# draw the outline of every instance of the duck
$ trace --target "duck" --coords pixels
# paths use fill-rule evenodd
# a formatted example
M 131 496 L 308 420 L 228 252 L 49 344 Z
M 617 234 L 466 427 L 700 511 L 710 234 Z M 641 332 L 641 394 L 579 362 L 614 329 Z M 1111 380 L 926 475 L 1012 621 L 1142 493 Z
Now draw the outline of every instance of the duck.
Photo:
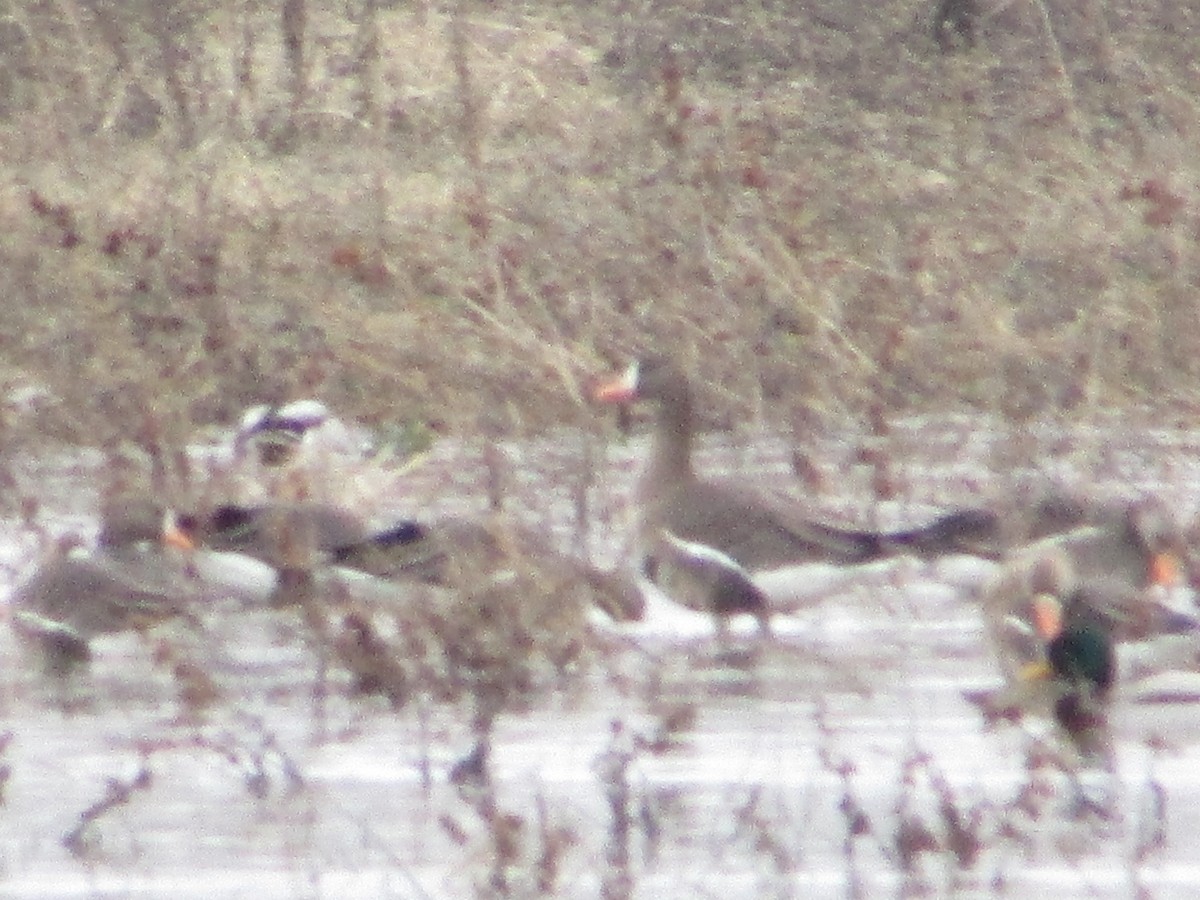
M 246 554 L 284 573 L 295 566 L 288 564 L 287 537 L 302 531 L 314 550 L 316 564 L 334 566 L 397 584 L 418 582 L 436 586 L 456 586 L 466 574 L 517 566 L 532 573 L 587 590 L 597 606 L 617 622 L 641 618 L 645 601 L 635 583 L 623 573 L 603 570 L 552 547 L 543 536 L 509 522 L 455 516 L 424 522 L 407 517 L 382 529 L 372 530 L 347 510 L 309 500 L 249 507 L 223 503 L 207 514 L 179 516 L 180 546 Z
M 1041 594 L 1034 600 L 1038 634 L 1043 644 L 1043 661 L 1025 673 L 1033 680 L 1040 682 L 1049 702 L 1051 718 L 1085 759 L 1106 757 L 1111 746 L 1108 716 L 1117 676 L 1117 655 L 1111 620 L 1088 599 L 1086 592 L 1077 591 L 1065 599 L 1051 594 Z
M 1068 554 L 1060 548 L 1047 548 L 1010 562 L 988 588 L 983 598 L 986 632 L 1004 678 L 1003 688 L 979 692 L 967 691 L 964 696 L 978 704 L 986 719 L 1018 719 L 1029 715 L 1051 719 L 1070 745 L 1086 757 L 1103 758 L 1109 746 L 1108 712 L 1117 676 L 1117 635 L 1133 637 L 1115 611 L 1134 603 L 1134 591 L 1116 581 L 1080 584 Z
M 479 572 L 517 569 L 544 582 L 556 582 L 571 590 L 579 589 L 590 596 L 591 603 L 617 622 L 641 619 L 646 601 L 634 580 L 621 570 L 605 570 L 554 547 L 544 535 L 500 516 L 485 517 L 453 516 L 424 522 L 404 520 L 361 541 L 338 548 L 331 554 L 334 563 L 385 579 L 413 579 L 434 585 L 453 587 Z
M 34 572 L 14 590 L 11 600 L 13 627 L 19 638 L 37 648 L 48 671 L 64 673 L 91 659 L 90 641 L 99 635 L 142 629 L 160 621 L 188 614 L 188 607 L 198 594 L 181 561 L 163 552 L 169 524 L 163 505 L 149 497 L 118 497 L 106 501 L 101 511 L 101 521 L 95 548 L 89 551 L 75 536 L 56 542 Z
M 690 382 L 677 365 L 665 357 L 653 356 L 634 361 L 624 372 L 600 382 L 593 390 L 593 400 L 607 404 L 650 403 L 655 407 L 652 446 L 637 489 L 637 545 L 643 567 L 653 579 L 656 547 L 663 529 L 681 541 L 710 548 L 749 572 L 817 562 L 847 565 L 863 563 L 904 552 L 930 557 L 952 552 L 973 535 L 991 534 L 997 517 L 989 511 L 969 508 L 954 511 L 929 525 L 911 530 L 884 532 L 849 529 L 808 518 L 795 509 L 740 483 L 704 479 L 696 473 L 693 457 L 696 417 Z
M 300 400 L 278 405 L 261 404 L 250 408 L 244 413 L 234 438 L 234 456 L 243 456 L 249 448 L 254 448 L 264 466 L 279 467 L 292 458 L 306 434 L 330 422 L 333 417 L 325 404 L 316 400 Z
M 1107 710 L 1117 677 L 1118 647 L 1128 646 L 1131 652 L 1124 656 L 1122 668 L 1127 678 L 1136 669 L 1133 645 L 1143 649 L 1142 657 L 1160 669 L 1175 638 L 1184 638 L 1189 645 L 1200 624 L 1194 612 L 1168 605 L 1169 596 L 1154 579 L 1166 573 L 1143 559 L 1142 578 L 1135 577 L 1136 566 L 1095 568 L 1094 546 L 1110 546 L 1116 532 L 1105 532 L 1102 539 L 1087 535 L 1096 545 L 1074 534 L 1073 540 L 1038 540 L 1006 562 L 982 594 L 985 630 L 1005 680 L 1004 687 L 979 698 L 988 717 L 1029 713 L 1050 715 L 1077 747 L 1094 756 L 1105 746 Z M 1094 552 L 1073 556 L 1082 545 Z
M 170 531 L 169 540 L 186 549 L 204 547 L 211 550 L 244 554 L 277 569 L 286 568 L 287 536 L 298 528 L 311 530 L 310 537 L 317 556 L 335 554 L 341 549 L 368 541 L 373 533 L 355 514 L 338 506 L 309 500 L 271 502 L 257 505 L 221 503 L 210 509 L 175 515 L 175 528 Z
M 1167 604 L 1168 595 L 1155 591 L 1172 570 L 1156 566 L 1150 556 L 1139 565 L 1096 567 L 1098 548 L 1109 545 L 1115 537 L 1103 528 L 1100 534 L 1071 534 L 1069 538 L 1035 542 L 1006 562 L 981 594 L 985 628 L 1007 680 L 1019 681 L 1028 667 L 1041 661 L 1049 629 L 1037 624 L 1048 620 L 1042 608 L 1050 598 L 1070 611 L 1070 621 L 1099 629 L 1117 643 L 1149 641 L 1166 636 L 1191 633 L 1200 627 L 1200 619 L 1188 611 Z
M 1048 549 L 1043 553 L 1033 553 L 1009 562 L 984 589 L 981 597 L 986 633 L 1003 675 L 1010 685 L 1018 685 L 1025 681 L 1029 672 L 1043 663 L 1045 654 L 1045 629 L 1038 626 L 1045 620 L 1039 613 L 1039 603 L 1046 602 L 1041 598 L 1056 598 L 1060 604 L 1076 590 L 1076 574 L 1066 553 L 1057 549 Z M 1124 599 L 1119 595 L 1106 607 Z

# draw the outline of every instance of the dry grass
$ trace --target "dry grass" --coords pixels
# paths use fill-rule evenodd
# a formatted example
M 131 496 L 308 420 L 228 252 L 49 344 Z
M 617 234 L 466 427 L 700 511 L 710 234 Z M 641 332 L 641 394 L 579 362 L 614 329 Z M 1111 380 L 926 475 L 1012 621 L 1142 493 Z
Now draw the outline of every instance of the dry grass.
M 39 434 L 98 444 L 147 433 L 177 439 L 199 424 L 230 421 L 247 402 L 314 394 L 374 424 L 420 422 L 451 432 L 533 428 L 588 417 L 583 390 L 588 375 L 644 347 L 670 348 L 708 382 L 714 425 L 766 410 L 862 415 L 878 402 L 891 412 L 969 406 L 1021 417 L 1136 403 L 1168 408 L 1196 400 L 1197 121 L 1192 10 L 1163 0 L 999 2 L 980 7 L 975 47 L 945 55 L 930 36 L 934 4 L 895 1 L 851 10 L 842 3 L 640 3 L 399 5 L 378 11 L 375 45 L 362 9 L 307 12 L 304 95 L 295 98 L 276 11 L 228 0 L 195 5 L 177 72 L 154 42 L 155 16 L 139 7 L 105 27 L 83 0 L 25 1 L 0 22 L 5 61 L 0 67 L 0 270 L 7 303 L 0 312 L 1 384 L 49 388 L 37 414 L 7 417 Z

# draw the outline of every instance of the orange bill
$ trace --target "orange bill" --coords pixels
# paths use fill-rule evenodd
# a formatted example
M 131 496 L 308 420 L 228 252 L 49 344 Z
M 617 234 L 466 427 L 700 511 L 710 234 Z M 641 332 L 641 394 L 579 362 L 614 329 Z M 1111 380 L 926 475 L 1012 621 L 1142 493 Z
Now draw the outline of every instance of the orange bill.
M 1036 632 L 1043 641 L 1051 641 L 1061 633 L 1063 628 L 1063 614 L 1062 605 L 1058 598 L 1050 594 L 1042 593 L 1033 598 L 1033 624 Z
M 196 546 L 195 541 L 184 529 L 180 527 L 176 518 L 172 512 L 168 512 L 164 517 L 162 528 L 161 540 L 164 545 L 188 552 L 195 550 Z
M 593 389 L 593 399 L 598 402 L 611 403 L 622 403 L 632 401 L 637 396 L 638 365 L 634 363 L 621 374 L 603 381 Z
M 1053 670 L 1047 660 L 1042 659 L 1037 661 L 1029 662 L 1022 666 L 1017 676 L 1018 681 L 1025 683 L 1044 681 L 1053 678 L 1054 674 Z
M 1165 551 L 1153 554 L 1149 564 L 1148 580 L 1151 585 L 1157 585 L 1169 588 L 1177 587 L 1183 583 L 1182 571 L 1179 559 L 1176 554 Z

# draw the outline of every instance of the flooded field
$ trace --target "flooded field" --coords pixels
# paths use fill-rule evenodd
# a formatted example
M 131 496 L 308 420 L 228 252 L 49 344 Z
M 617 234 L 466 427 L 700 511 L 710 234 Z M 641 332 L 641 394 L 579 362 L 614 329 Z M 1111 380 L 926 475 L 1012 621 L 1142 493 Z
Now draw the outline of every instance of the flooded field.
M 350 696 L 337 669 L 323 673 L 299 615 L 285 611 L 213 607 L 198 634 L 123 635 L 100 640 L 87 683 L 64 688 L 29 673 L 6 632 L 0 732 L 0 897 L 357 897 L 776 898 L 934 897 L 1185 898 L 1200 894 L 1200 706 L 1186 670 L 1122 684 L 1115 713 L 1115 772 L 1080 771 L 1045 721 L 986 723 L 965 694 L 999 682 L 970 590 L 988 576 L 989 563 L 960 557 L 929 564 L 902 558 L 845 572 L 821 568 L 775 576 L 812 599 L 776 619 L 774 638 L 760 643 L 749 620 L 735 623 L 733 651 L 718 648 L 710 620 L 652 594 L 644 621 L 616 624 L 595 613 L 590 651 L 570 678 L 495 719 L 486 766 L 475 765 L 479 738 L 464 707 L 421 698 L 396 712 L 378 698 Z M 637 444 L 586 462 L 585 439 L 566 434 L 543 444 L 500 447 L 500 483 L 526 521 L 608 566 L 617 560 Z M 866 502 L 870 473 L 853 462 L 852 441 L 833 435 L 813 455 L 838 486 L 810 502 L 852 520 L 904 520 L 1002 488 L 987 468 L 992 449 L 969 422 L 915 424 L 895 436 L 906 500 L 877 509 Z M 1046 435 L 1043 468 L 1126 489 L 1161 493 L 1189 514 L 1200 501 L 1198 436 L 1107 428 L 1093 455 L 1058 453 L 1063 436 Z M 445 443 L 375 499 L 378 515 L 480 511 L 497 472 L 495 451 Z M 704 443 L 702 468 L 752 477 L 774 490 L 794 484 L 788 441 L 760 435 L 749 441 Z M 197 709 L 180 702 L 180 684 L 161 666 L 161 640 L 192 646 L 213 672 L 219 696 Z M 42 473 L 48 510 L 61 508 L 61 525 L 82 521 L 89 500 L 75 497 L 91 473 L 86 460 Z M 10 586 L 33 563 L 36 541 L 10 523 L 2 556 Z

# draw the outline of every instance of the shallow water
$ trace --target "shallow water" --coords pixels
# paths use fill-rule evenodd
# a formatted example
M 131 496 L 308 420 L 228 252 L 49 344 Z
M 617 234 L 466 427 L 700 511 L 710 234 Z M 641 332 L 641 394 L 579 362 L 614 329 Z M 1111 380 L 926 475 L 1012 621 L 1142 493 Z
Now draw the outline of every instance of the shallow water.
M 128 634 L 99 642 L 92 673 L 67 713 L 59 688 L 32 677 L 5 636 L 0 762 L 5 768 L 0 835 L 0 896 L 413 897 L 521 896 L 683 898 L 980 896 L 1195 897 L 1200 890 L 1200 704 L 1168 701 L 1134 703 L 1135 685 L 1126 685 L 1114 715 L 1116 773 L 1077 772 L 1043 721 L 988 726 L 962 693 L 998 683 L 965 585 L 986 577 L 987 565 L 961 558 L 929 565 L 903 559 L 847 574 L 820 570 L 780 575 L 810 589 L 813 605 L 776 619 L 774 640 L 760 643 L 749 621 L 735 623 L 732 651 L 717 648 L 710 620 L 652 596 L 646 621 L 617 626 L 597 614 L 595 659 L 575 679 L 495 723 L 488 783 L 451 783 L 475 743 L 464 709 L 419 701 L 396 713 L 378 700 L 346 697 L 336 673 L 322 693 L 301 623 L 286 613 L 217 608 L 200 636 L 164 631 L 149 641 Z M 526 521 L 550 528 L 566 547 L 584 542 L 599 560 L 616 558 L 637 445 L 611 451 L 593 488 L 579 462 L 583 437 L 567 435 L 538 444 L 504 446 L 502 477 Z M 979 430 L 952 422 L 899 432 L 914 496 L 879 513 L 897 521 L 939 502 L 962 502 L 987 478 L 988 443 Z M 1200 497 L 1195 435 L 1119 433 L 1078 476 L 1162 491 L 1190 510 Z M 489 474 L 480 451 L 447 443 L 378 498 L 380 516 L 433 503 L 442 513 L 482 509 Z M 790 477 L 787 441 L 768 435 L 754 441 L 706 441 L 703 462 L 711 470 L 744 472 L 775 489 Z M 221 700 L 191 715 L 177 702 L 178 686 L 153 659 L 157 639 L 198 646 L 217 674 Z M 812 501 L 848 515 L 864 508 L 868 473 L 850 465 L 849 440 L 819 444 L 820 464 L 845 473 L 840 493 Z M 14 524 L 0 547 L 11 581 L 32 559 L 34 543 Z M 83 458 L 49 478 L 48 499 L 71 497 L 70 483 L 92 475 Z M 81 511 L 65 503 L 51 530 L 70 526 Z M 584 534 L 575 516 L 582 495 L 591 513 Z M 1081 467 L 1048 451 L 1045 466 Z M 112 808 L 87 815 L 110 792 Z

